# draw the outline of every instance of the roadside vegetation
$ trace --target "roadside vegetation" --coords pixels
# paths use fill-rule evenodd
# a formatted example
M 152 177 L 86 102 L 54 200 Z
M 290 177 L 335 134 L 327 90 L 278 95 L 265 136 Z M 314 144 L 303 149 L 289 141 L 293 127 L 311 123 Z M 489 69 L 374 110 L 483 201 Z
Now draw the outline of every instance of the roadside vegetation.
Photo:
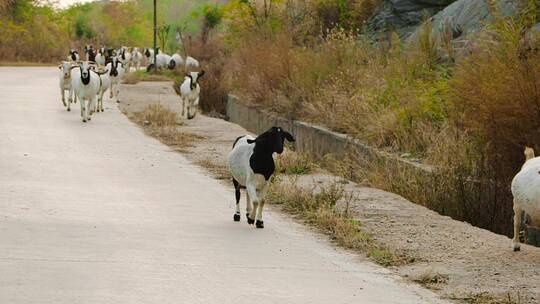
M 296 216 L 300 219 L 315 227 L 320 231 L 328 236 L 339 245 L 345 248 L 359 251 L 365 254 L 375 262 L 383 266 L 395 266 L 404 264 L 413 261 L 391 251 L 374 241 L 371 235 L 362 230 L 361 222 L 355 220 L 348 207 L 354 199 L 352 195 L 346 192 L 338 182 L 326 186 L 310 189 L 297 185 L 294 178 L 281 182 L 278 174 L 272 182 L 266 200 L 270 203 L 278 205 L 285 211 Z
M 142 81 L 174 81 L 178 76 L 177 74 L 171 71 L 167 71 L 156 73 L 152 72 L 148 72 L 145 70 L 141 70 L 129 73 L 124 76 L 123 81 L 124 84 L 136 84 Z
M 176 113 L 158 103 L 146 106 L 142 111 L 133 114 L 129 116 L 131 120 L 143 128 L 144 132 L 148 135 L 156 138 L 163 143 L 180 152 L 185 152 L 187 147 L 192 147 L 194 142 L 203 138 L 195 134 L 182 132 L 179 128 L 183 123 Z

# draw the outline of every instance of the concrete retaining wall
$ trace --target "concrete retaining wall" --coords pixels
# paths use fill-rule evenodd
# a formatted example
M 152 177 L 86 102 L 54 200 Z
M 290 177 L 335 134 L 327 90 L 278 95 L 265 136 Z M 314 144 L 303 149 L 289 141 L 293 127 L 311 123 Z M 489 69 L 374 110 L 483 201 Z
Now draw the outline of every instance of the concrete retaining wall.
M 295 149 L 297 151 L 309 154 L 314 157 L 320 159 L 327 156 L 331 156 L 336 159 L 343 159 L 349 156 L 352 151 L 359 153 L 364 157 L 368 159 L 378 159 L 383 158 L 385 162 L 399 162 L 401 166 L 407 166 L 414 170 L 420 170 L 423 174 L 432 172 L 433 168 L 429 166 L 424 165 L 401 158 L 394 155 L 378 151 L 344 134 L 331 131 L 324 127 L 300 121 L 287 119 L 256 108 L 248 106 L 238 101 L 237 97 L 233 95 L 229 95 L 227 105 L 227 116 L 230 121 L 240 125 L 249 131 L 258 134 L 263 132 L 273 126 L 279 126 L 292 133 L 296 137 Z

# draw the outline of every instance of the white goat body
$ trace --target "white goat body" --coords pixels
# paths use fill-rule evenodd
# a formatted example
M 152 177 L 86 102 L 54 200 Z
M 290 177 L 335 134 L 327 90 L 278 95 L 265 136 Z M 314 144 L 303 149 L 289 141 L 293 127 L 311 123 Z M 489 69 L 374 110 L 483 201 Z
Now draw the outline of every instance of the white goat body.
M 512 181 L 511 188 L 513 196 L 514 222 L 514 237 L 512 243 L 513 250 L 516 251 L 520 249 L 519 238 L 519 233 L 522 220 L 522 212 L 525 212 L 530 217 L 532 226 L 540 226 L 540 157 L 534 157 L 534 152 L 530 147 L 525 149 L 526 160 L 520 171 L 516 175 Z
M 59 80 L 59 85 L 61 93 L 61 97 L 63 105 L 67 107 L 67 111 L 71 111 L 70 106 L 72 102 L 74 102 L 73 98 L 74 92 L 72 87 L 71 76 L 71 71 L 74 67 L 71 62 L 63 61 L 59 66 L 60 71 Z M 66 104 L 65 97 L 65 91 L 68 91 L 68 101 Z M 75 101 L 76 103 L 76 98 Z
M 100 82 L 98 74 L 90 69 L 88 62 L 83 62 L 79 68 L 73 68 L 71 75 L 72 86 L 75 92 L 79 99 L 81 108 L 81 115 L 83 122 L 91 120 L 91 115 L 94 109 L 94 104 L 95 104 L 100 87 Z M 86 85 L 83 81 L 83 77 L 88 78 L 88 82 Z

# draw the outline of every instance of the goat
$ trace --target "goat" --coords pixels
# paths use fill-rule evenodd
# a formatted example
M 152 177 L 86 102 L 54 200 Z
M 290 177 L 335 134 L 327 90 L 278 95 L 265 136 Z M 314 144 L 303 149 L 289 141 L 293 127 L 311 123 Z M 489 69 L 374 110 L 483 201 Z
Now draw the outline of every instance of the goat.
M 185 76 L 185 78 L 179 89 L 182 103 L 182 117 L 187 110 L 187 118 L 190 119 L 194 118 L 196 114 L 197 107 L 199 103 L 200 87 L 197 81 L 205 74 L 205 70 L 200 72 L 191 72 Z
M 105 66 L 106 62 L 106 52 L 105 47 L 101 47 L 103 48 L 98 49 L 97 53 L 95 57 L 95 62 L 100 66 Z
M 273 127 L 255 138 L 248 135 L 242 136 L 236 139 L 232 150 L 228 156 L 228 164 L 229 170 L 233 177 L 232 181 L 235 189 L 236 207 L 236 211 L 233 217 L 234 221 L 240 221 L 240 188 L 246 188 L 246 217 L 249 225 L 255 223 L 257 228 L 264 228 L 264 223 L 262 218 L 262 214 L 265 201 L 264 201 L 268 188 L 268 183 L 275 170 L 275 166 L 273 155 L 275 153 L 281 154 L 284 149 L 284 141 L 294 142 L 295 140 L 293 136 L 279 127 Z
M 86 45 L 84 49 L 86 54 L 86 60 L 91 62 L 95 62 L 96 53 L 95 52 L 92 45 Z
M 154 50 L 150 48 L 144 48 L 143 55 L 144 53 L 144 55 L 147 59 L 147 60 L 149 64 L 152 57 L 153 59 L 154 51 Z
M 85 61 L 77 68 L 72 70 L 71 79 L 73 88 L 80 101 L 82 122 L 86 122 L 91 120 L 91 115 L 94 109 L 94 105 L 100 88 L 100 82 L 99 75 L 94 71 L 93 71 L 89 62 Z
M 188 72 L 191 69 L 198 69 L 200 65 L 198 60 L 190 56 L 187 56 L 185 62 L 185 67 Z
M 168 68 L 172 70 L 179 66 L 184 65 L 184 61 L 181 55 L 177 53 L 176 53 L 172 55 L 168 64 Z
M 141 63 L 143 56 L 137 47 L 134 47 L 131 56 L 132 61 L 135 66 L 136 71 L 138 71 L 140 68 Z
M 126 47 L 122 47 L 119 51 L 119 59 L 125 69 L 125 71 L 129 73 L 130 71 L 131 54 L 127 49 Z
M 123 78 L 125 71 L 122 63 L 118 59 L 117 57 L 112 57 L 111 61 L 107 64 L 106 68 L 109 72 L 111 82 L 110 91 L 110 97 L 112 100 L 115 96 L 119 103 L 119 87 Z
M 116 56 L 116 52 L 112 48 L 108 48 L 106 49 L 105 58 L 105 65 L 106 65 L 111 62 L 112 62 L 112 58 Z
M 511 189 L 513 196 L 514 222 L 514 234 L 512 242 L 512 248 L 515 252 L 520 250 L 519 236 L 520 228 L 522 221 L 522 211 L 529 215 L 533 226 L 540 226 L 540 157 L 535 157 L 534 151 L 532 148 L 526 147 L 524 152 L 526 160 L 520 171 L 516 175 L 512 181 L 511 185 Z
M 67 111 L 71 111 L 70 106 L 73 101 L 73 91 L 71 81 L 71 70 L 76 67 L 70 62 L 64 61 L 58 66 L 60 70 L 59 85 L 61 93 L 62 102 L 65 107 L 67 107 Z M 67 105 L 65 99 L 65 91 L 69 91 Z M 75 101 L 76 103 L 76 98 Z
M 68 61 L 77 62 L 81 59 L 80 58 L 79 53 L 75 50 L 70 48 L 69 55 L 67 58 Z
M 105 71 L 96 73 L 99 75 L 100 81 L 100 90 L 99 88 L 97 103 L 95 111 L 98 112 L 102 112 L 104 111 L 103 102 L 103 97 L 106 91 L 110 89 L 111 87 L 111 82 L 110 71 L 106 69 Z

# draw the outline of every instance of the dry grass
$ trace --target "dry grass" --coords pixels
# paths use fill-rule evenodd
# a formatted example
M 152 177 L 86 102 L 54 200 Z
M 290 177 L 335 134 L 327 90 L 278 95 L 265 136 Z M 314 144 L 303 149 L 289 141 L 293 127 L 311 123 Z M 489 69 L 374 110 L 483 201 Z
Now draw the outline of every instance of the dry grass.
M 519 293 L 515 294 L 509 292 L 503 297 L 496 297 L 491 294 L 486 292 L 478 293 L 468 295 L 464 297 L 450 297 L 454 300 L 459 300 L 469 304 L 522 304 L 521 298 Z
M 285 152 L 277 157 L 276 162 L 276 173 L 293 174 L 309 174 L 317 169 L 317 165 L 313 161 L 309 155 L 303 153 L 299 153 L 291 150 L 285 150 Z
M 186 152 L 186 148 L 193 146 L 194 141 L 203 139 L 203 137 L 195 134 L 182 132 L 178 130 L 178 126 L 182 125 L 182 122 L 176 113 L 159 104 L 153 104 L 145 107 L 143 111 L 135 113 L 130 116 L 130 119 L 142 127 L 145 133 L 160 140 L 163 143 L 181 152 Z
M 168 71 L 166 72 L 161 72 L 157 74 L 151 73 L 149 73 L 145 71 L 136 71 L 138 72 L 134 72 L 126 74 L 123 79 L 123 83 L 126 84 L 137 84 L 138 82 L 145 81 L 172 81 L 174 77 L 174 73 Z
M 426 270 L 422 272 L 411 278 L 412 280 L 425 286 L 428 288 L 433 289 L 439 289 L 441 284 L 447 283 L 448 279 L 449 279 L 447 275 L 443 274 L 440 273 L 432 269 L 426 269 Z
M 231 176 L 229 171 L 226 166 L 217 163 L 213 160 L 206 158 L 201 160 L 196 161 L 196 164 L 210 171 L 216 179 L 222 180 L 226 180 L 231 179 Z
M 338 206 L 343 202 L 346 206 L 353 198 L 345 192 L 341 186 L 337 183 L 327 187 L 316 189 L 307 189 L 300 187 L 293 181 L 286 184 L 275 181 L 272 184 L 267 197 L 268 202 L 279 205 L 286 211 L 297 216 L 327 235 L 334 241 L 345 248 L 359 251 L 365 254 L 378 264 L 385 266 L 401 265 L 407 262 L 405 258 L 394 253 L 376 243 L 369 234 L 363 231 L 360 222 L 356 220 L 349 214 L 345 212 L 346 208 L 340 209 Z

